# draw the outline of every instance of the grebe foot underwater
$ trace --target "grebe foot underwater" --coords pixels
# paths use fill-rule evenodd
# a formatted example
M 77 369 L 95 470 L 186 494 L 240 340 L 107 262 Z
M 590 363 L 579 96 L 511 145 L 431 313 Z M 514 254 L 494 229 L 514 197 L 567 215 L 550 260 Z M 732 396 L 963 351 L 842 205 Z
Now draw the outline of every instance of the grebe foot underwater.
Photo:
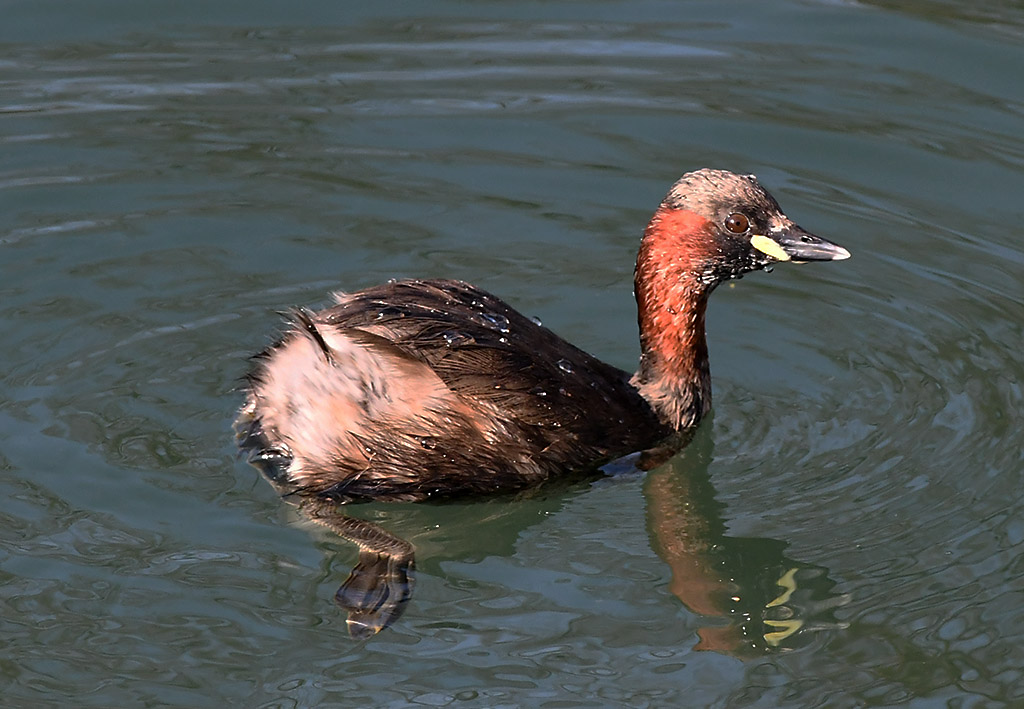
M 361 639 L 371 637 L 390 625 L 401 616 L 412 595 L 413 581 L 414 549 L 411 543 L 388 532 L 375 523 L 341 514 L 333 501 L 315 496 L 304 496 L 299 499 L 299 508 L 308 519 L 324 526 L 358 546 L 359 551 L 357 563 L 335 595 L 335 602 L 347 612 L 346 625 L 351 636 Z
M 410 501 L 516 491 L 574 472 L 595 470 L 608 461 L 652 447 L 674 434 L 695 427 L 711 408 L 711 386 L 704 316 L 709 295 L 718 284 L 782 261 L 823 261 L 847 259 L 850 252 L 795 225 L 754 176 L 704 169 L 686 174 L 673 185 L 643 232 L 634 276 L 642 357 L 634 375 L 599 361 L 519 313 L 498 298 L 462 281 L 407 279 L 335 296 L 336 304 L 321 311 L 295 310 L 285 336 L 257 356 L 247 381 L 247 398 L 235 424 L 240 446 L 281 490 L 339 503 L 369 500 Z

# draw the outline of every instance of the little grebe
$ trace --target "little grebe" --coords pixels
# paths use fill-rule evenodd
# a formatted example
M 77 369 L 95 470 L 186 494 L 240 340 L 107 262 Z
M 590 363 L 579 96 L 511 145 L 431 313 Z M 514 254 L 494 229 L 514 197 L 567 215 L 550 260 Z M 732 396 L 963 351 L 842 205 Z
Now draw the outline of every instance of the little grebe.
M 673 185 L 643 233 L 634 275 L 642 355 L 638 371 L 632 375 L 593 358 L 490 294 L 463 282 L 447 280 L 403 280 L 336 297 L 336 304 L 318 312 L 297 309 L 285 337 L 258 355 L 248 378 L 247 400 L 235 424 L 241 448 L 274 482 L 287 490 L 344 502 L 363 500 L 414 500 L 521 489 L 569 472 L 593 470 L 610 460 L 654 446 L 676 432 L 693 428 L 711 408 L 711 388 L 704 320 L 708 296 L 719 283 L 782 261 L 823 261 L 849 258 L 849 251 L 797 227 L 754 177 L 705 168 L 685 175 Z

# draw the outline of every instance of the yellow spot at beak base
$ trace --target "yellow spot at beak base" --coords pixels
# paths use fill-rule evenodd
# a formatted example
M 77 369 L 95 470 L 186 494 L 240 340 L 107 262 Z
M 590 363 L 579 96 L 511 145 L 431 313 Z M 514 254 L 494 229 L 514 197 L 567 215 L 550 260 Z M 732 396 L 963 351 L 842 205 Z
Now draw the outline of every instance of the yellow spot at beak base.
M 766 236 L 758 234 L 754 234 L 750 238 L 751 247 L 779 261 L 789 261 L 791 257 L 783 249 L 777 242 Z

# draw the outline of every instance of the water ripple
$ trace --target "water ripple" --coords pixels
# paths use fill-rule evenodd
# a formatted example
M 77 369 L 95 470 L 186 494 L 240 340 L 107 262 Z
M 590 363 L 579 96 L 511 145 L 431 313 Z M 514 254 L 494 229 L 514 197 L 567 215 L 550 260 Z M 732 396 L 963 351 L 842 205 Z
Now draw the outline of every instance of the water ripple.
M 6 327 L 0 419 L 2 626 L 13 654 L 4 695 L 126 705 L 166 702 L 199 707 L 219 699 L 308 704 L 439 704 L 822 705 L 911 701 L 1020 703 L 1024 529 L 1020 521 L 1018 418 L 1024 399 L 1019 181 L 1024 158 L 1018 71 L 1021 14 L 1008 5 L 941 2 L 911 5 L 884 2 L 751 4 L 725 18 L 714 4 L 692 4 L 685 19 L 665 18 L 663 7 L 630 6 L 629 13 L 652 21 L 353 20 L 343 26 L 218 28 L 217 23 L 156 32 L 150 16 L 138 32 L 86 41 L 10 42 L 0 63 L 0 120 L 3 130 L 0 320 Z M 851 247 L 855 258 L 833 268 L 782 269 L 716 292 L 709 321 L 716 387 L 715 418 L 707 427 L 709 503 L 721 509 L 718 560 L 744 541 L 833 579 L 836 622 L 785 652 L 745 660 L 693 649 L 709 620 L 679 601 L 641 482 L 617 479 L 537 502 L 367 512 L 415 538 L 423 553 L 416 598 L 403 622 L 365 646 L 345 644 L 344 620 L 329 602 L 354 556 L 335 539 L 290 526 L 273 493 L 235 460 L 228 427 L 246 357 L 272 339 L 277 309 L 404 274 L 474 278 L 589 349 L 626 368 L 635 362 L 635 318 L 629 296 L 636 239 L 649 212 L 679 170 L 705 163 L 756 171 L 802 223 Z M 617 14 L 612 5 L 551 5 L 536 13 Z M 766 553 L 739 556 L 756 569 Z

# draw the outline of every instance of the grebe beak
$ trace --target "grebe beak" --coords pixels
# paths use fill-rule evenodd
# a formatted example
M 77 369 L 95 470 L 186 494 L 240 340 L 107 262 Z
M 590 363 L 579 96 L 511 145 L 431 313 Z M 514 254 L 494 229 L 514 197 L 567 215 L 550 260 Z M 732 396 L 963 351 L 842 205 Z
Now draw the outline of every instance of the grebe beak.
M 753 248 L 779 261 L 807 262 L 814 261 L 845 260 L 851 256 L 848 250 L 834 243 L 812 234 L 793 224 L 784 228 L 772 231 L 770 236 L 758 234 L 751 236 L 750 243 Z

